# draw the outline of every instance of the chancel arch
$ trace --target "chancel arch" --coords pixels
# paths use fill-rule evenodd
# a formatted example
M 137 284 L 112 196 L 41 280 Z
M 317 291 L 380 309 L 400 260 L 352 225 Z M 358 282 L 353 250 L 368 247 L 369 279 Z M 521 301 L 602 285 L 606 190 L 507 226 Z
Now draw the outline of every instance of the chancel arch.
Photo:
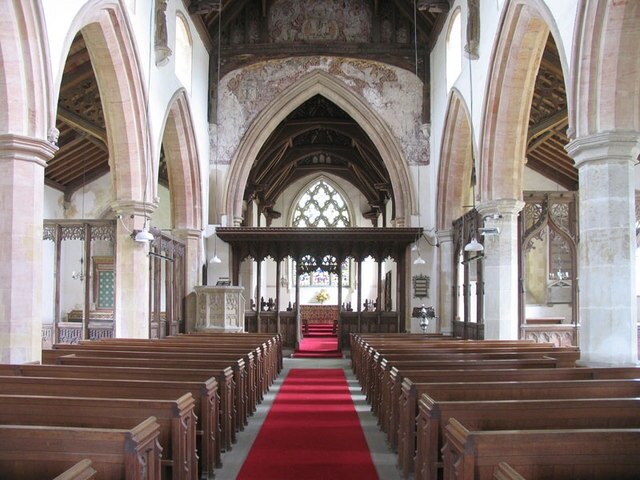
M 306 101 L 317 95 L 324 97 L 346 112 L 368 136 L 381 158 L 388 172 L 393 193 L 394 226 L 402 226 L 408 224 L 415 204 L 415 196 L 400 145 L 382 118 L 361 98 L 334 77 L 321 71 L 315 71 L 305 77 L 288 89 L 258 115 L 245 134 L 236 153 L 233 157 L 224 196 L 227 215 L 233 218 L 233 224 L 242 223 L 242 206 L 249 173 L 261 149 L 269 137 L 287 116 Z

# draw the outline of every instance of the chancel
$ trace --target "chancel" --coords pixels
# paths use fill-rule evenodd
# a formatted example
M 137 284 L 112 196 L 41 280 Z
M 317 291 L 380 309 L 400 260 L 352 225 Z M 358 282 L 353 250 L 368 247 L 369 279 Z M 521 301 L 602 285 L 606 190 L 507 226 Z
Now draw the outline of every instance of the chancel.
M 637 0 L 175 0 L 0 0 L 0 156 L 4 180 L 0 181 L 0 405 L 0 478 L 205 479 L 361 478 L 472 479 L 640 478 L 638 270 L 640 119 L 640 11 Z

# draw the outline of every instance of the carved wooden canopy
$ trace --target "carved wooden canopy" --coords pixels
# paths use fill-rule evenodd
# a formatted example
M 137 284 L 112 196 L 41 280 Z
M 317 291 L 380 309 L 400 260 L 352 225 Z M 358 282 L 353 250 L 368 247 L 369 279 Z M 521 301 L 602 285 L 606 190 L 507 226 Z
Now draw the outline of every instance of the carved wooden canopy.
M 290 257 L 299 261 L 306 256 L 312 256 L 320 266 L 326 256 L 333 257 L 340 263 L 349 257 L 360 261 L 370 256 L 377 261 L 381 261 L 389 257 L 397 262 L 404 258 L 407 246 L 414 242 L 422 233 L 422 228 L 267 228 L 241 227 L 219 227 L 215 230 L 220 239 L 230 244 L 235 260 L 243 260 L 249 257 L 260 262 L 268 257 L 278 261 Z

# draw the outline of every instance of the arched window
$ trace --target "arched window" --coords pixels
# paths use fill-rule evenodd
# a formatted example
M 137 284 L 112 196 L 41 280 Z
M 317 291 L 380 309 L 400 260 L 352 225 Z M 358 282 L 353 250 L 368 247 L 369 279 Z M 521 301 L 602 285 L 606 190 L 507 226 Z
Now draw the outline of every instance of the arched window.
M 297 227 L 349 227 L 351 224 L 350 216 L 347 204 L 341 194 L 332 186 L 324 180 L 319 180 L 311 185 L 311 186 L 298 200 L 292 219 L 292 226 Z
M 450 90 L 461 73 L 462 65 L 462 42 L 461 19 L 460 10 L 457 10 L 452 16 L 446 40 L 446 76 L 447 90 Z
M 292 226 L 296 227 L 337 228 L 351 226 L 351 217 L 347 203 L 339 191 L 324 179 L 320 179 L 312 184 L 298 199 L 292 218 Z M 300 282 L 300 287 L 338 286 L 338 280 L 336 258 L 328 256 L 318 260 L 308 255 L 302 260 Z M 347 260 L 342 263 L 342 283 L 345 288 L 350 285 L 350 262 Z
M 186 21 L 179 13 L 176 17 L 175 65 L 176 75 L 186 89 L 189 91 L 191 86 L 192 62 L 192 44 L 188 26 Z

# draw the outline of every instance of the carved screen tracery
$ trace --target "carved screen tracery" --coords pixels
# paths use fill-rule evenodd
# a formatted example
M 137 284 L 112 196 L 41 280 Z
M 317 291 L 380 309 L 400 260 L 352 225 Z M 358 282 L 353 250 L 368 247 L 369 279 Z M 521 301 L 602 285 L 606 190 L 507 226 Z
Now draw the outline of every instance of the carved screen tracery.
M 522 244 L 521 249 L 521 270 L 522 294 L 521 303 L 521 323 L 526 323 L 526 318 L 564 318 L 566 323 L 575 323 L 577 318 L 577 286 L 575 280 L 577 276 L 577 205 L 575 192 L 524 192 L 525 205 L 520 218 Z

